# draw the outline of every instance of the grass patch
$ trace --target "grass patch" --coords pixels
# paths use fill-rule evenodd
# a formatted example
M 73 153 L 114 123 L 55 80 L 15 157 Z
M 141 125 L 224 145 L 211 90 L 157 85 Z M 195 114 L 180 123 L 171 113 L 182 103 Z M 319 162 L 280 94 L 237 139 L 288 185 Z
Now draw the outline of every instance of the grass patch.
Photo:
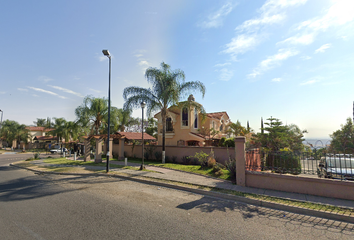
M 203 168 L 202 169 L 200 165 L 188 165 L 172 163 L 167 163 L 163 164 L 159 161 L 153 161 L 149 160 L 151 161 L 144 161 L 144 164 L 154 166 L 161 167 L 188 172 L 194 173 L 202 175 L 214 177 L 226 180 L 231 180 L 231 177 L 229 171 L 225 169 L 222 169 L 223 174 L 220 176 L 215 175 L 211 168 Z M 141 163 L 141 161 L 143 160 L 135 158 L 131 159 L 129 157 L 128 162 L 135 163 Z

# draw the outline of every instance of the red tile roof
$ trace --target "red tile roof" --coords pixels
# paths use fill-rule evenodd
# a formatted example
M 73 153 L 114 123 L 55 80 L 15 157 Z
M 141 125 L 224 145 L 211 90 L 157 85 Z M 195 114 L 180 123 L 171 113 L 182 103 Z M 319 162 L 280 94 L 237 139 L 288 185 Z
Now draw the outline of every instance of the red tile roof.
M 142 139 L 142 135 L 141 133 L 133 132 L 116 132 L 116 134 L 121 135 L 119 136 L 124 137 L 129 140 L 140 140 Z M 146 133 L 144 133 L 144 140 L 156 140 L 155 138 L 150 135 Z
M 227 113 L 225 111 L 223 112 L 207 113 L 207 115 L 206 113 L 207 117 L 218 119 L 220 120 L 222 116 L 226 114 L 227 117 L 229 117 Z
M 47 129 L 44 127 L 30 126 L 26 127 L 26 129 L 28 129 L 30 131 L 43 131 L 48 132 L 54 130 L 53 128 L 49 128 Z

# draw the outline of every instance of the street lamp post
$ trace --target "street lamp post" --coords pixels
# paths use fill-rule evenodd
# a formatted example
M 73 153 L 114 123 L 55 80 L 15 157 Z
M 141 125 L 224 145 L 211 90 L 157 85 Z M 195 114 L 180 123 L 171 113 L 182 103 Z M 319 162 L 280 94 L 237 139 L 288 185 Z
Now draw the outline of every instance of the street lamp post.
M 111 56 L 108 50 L 102 50 L 103 54 L 109 58 L 109 80 L 108 97 L 108 128 L 107 145 L 106 163 L 106 171 L 108 174 L 109 170 L 109 159 L 110 151 L 109 147 L 110 139 L 110 102 L 111 102 L 110 98 L 110 94 L 111 78 Z
M 3 116 L 3 112 L 4 111 L 0 110 L 1 114 L 1 119 L 0 126 L 0 130 L 2 127 L 2 122 Z
M 140 168 L 140 170 L 141 170 L 145 169 L 144 162 L 144 124 L 143 126 L 144 118 L 144 109 L 146 105 L 146 103 L 145 102 L 141 102 L 142 114 L 142 164 Z

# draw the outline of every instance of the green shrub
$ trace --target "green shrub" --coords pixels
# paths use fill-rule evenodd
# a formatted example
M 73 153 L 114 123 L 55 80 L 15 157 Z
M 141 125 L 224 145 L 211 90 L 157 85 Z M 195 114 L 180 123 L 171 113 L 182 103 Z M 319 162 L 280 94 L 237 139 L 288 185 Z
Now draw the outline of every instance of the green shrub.
M 215 173 L 225 168 L 224 167 L 223 165 L 219 163 L 215 163 L 213 167 L 213 170 L 211 170 Z
M 234 138 L 229 138 L 225 140 L 224 145 L 226 147 L 235 147 L 235 144 L 234 140 L 235 142 Z
M 40 154 L 41 153 L 37 152 L 33 154 L 34 158 L 35 159 L 39 159 Z
M 192 158 L 196 158 L 198 160 L 202 167 L 206 167 L 208 164 L 209 154 L 205 153 L 202 150 L 201 152 L 197 153 L 199 152 L 195 153 L 195 155 L 194 156 L 190 156 L 188 157 L 189 159 Z
M 156 150 L 155 155 L 156 160 L 162 161 L 162 152 L 158 151 L 157 152 Z
M 236 160 L 231 158 L 225 162 L 226 169 L 229 171 L 230 175 L 230 178 L 231 176 L 233 182 L 237 181 L 236 180 Z
M 287 173 L 294 174 L 296 175 L 301 173 L 301 166 L 300 157 L 295 154 L 291 152 L 285 151 L 281 151 L 283 152 L 273 152 L 269 153 L 266 162 L 266 166 L 273 171 L 279 173 Z
M 172 156 L 172 163 L 177 163 L 177 156 Z
M 145 151 L 144 152 L 144 158 L 145 160 L 149 160 L 150 158 L 150 153 Z M 156 154 L 155 153 L 155 155 L 156 155 Z
M 221 169 L 214 173 L 215 175 L 216 176 L 218 177 L 224 174 L 224 173 Z

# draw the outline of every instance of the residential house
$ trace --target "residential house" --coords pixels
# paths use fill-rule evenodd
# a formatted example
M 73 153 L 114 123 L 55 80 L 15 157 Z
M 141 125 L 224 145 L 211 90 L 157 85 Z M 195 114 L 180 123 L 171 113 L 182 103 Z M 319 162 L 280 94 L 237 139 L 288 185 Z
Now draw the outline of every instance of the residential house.
M 57 137 L 49 136 L 48 133 L 49 132 L 55 129 L 48 129 L 44 127 L 30 126 L 25 128 L 29 130 L 29 137 L 28 142 L 33 143 L 53 143 L 58 141 L 58 139 Z
M 208 146 L 215 144 L 223 137 L 227 136 L 226 132 L 230 121 L 228 114 L 225 111 L 221 112 L 207 113 L 203 115 L 196 107 L 184 107 L 180 108 L 176 106 L 171 106 L 167 112 L 165 141 L 166 145 L 175 146 Z M 158 121 L 158 143 L 162 145 L 162 122 L 161 111 L 154 116 Z M 189 95 L 188 101 L 193 101 L 195 105 L 201 105 L 195 101 L 193 95 Z

